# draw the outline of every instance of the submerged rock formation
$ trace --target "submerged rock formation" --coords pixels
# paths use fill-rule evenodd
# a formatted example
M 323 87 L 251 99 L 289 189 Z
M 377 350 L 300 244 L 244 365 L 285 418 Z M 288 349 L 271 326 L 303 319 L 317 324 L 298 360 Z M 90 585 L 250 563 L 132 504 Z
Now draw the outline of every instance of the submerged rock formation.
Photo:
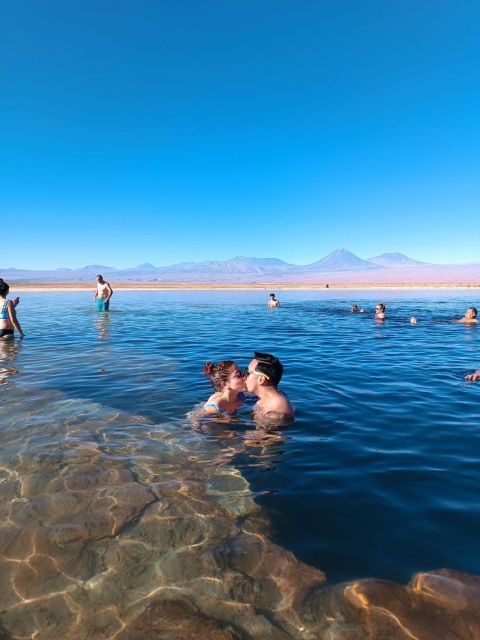
M 213 444 L 190 432 L 172 432 L 172 428 L 95 405 L 45 392 L 44 398 L 17 391 L 16 406 L 6 404 L 0 469 L 0 611 L 0 640 L 74 640 L 468 640 L 480 638 L 480 578 L 449 570 L 417 574 L 407 586 L 371 579 L 329 586 L 323 573 L 298 561 L 293 555 L 270 541 L 268 519 L 252 498 L 247 483 L 233 466 L 212 463 L 217 453 Z M 49 403 L 49 420 L 45 419 L 44 404 Z

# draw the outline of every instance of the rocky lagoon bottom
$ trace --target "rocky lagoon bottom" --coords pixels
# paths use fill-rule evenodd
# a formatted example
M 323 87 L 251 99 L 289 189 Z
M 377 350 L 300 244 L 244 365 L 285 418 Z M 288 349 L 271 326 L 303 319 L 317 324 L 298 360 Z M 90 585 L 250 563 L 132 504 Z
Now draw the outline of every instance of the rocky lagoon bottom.
M 27 338 L 0 343 L 0 638 L 43 640 L 212 639 L 439 640 L 480 638 L 480 500 L 480 383 L 466 383 L 462 376 L 480 366 L 480 328 L 449 323 L 479 301 L 480 291 L 334 291 L 282 292 L 280 309 L 266 309 L 267 292 L 115 292 L 110 314 L 97 313 L 89 293 L 24 293 L 18 311 Z M 248 406 L 232 422 L 192 422 L 188 415 L 211 391 L 201 372 L 204 361 L 232 358 L 245 367 L 255 350 L 274 352 L 286 365 L 282 386 L 297 407 L 297 423 L 283 431 L 269 434 L 256 430 Z M 387 302 L 388 320 L 382 325 L 371 320 L 376 301 Z M 353 301 L 366 309 L 364 316 L 348 312 Z M 407 322 L 412 314 L 419 320 L 414 327 Z

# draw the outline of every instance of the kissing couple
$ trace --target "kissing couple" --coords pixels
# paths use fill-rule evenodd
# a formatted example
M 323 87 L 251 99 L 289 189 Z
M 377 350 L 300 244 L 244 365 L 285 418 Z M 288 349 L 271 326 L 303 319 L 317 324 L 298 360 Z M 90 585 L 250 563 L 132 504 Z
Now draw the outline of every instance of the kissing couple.
M 214 392 L 204 405 L 204 411 L 209 414 L 228 416 L 234 415 L 245 403 L 244 391 L 257 396 L 258 400 L 254 407 L 254 415 L 256 422 L 263 426 L 282 426 L 293 421 L 295 411 L 287 396 L 277 389 L 283 374 L 283 366 L 277 357 L 270 354 L 255 352 L 254 356 L 245 372 L 232 360 L 224 360 L 217 363 L 207 362 L 204 367 L 204 375 L 210 379 Z

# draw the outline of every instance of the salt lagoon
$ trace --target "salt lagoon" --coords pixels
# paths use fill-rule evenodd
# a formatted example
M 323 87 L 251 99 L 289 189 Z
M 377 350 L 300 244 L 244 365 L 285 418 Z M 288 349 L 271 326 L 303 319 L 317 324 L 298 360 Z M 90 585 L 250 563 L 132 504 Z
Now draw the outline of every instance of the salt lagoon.
M 450 323 L 478 300 L 478 291 L 282 291 L 280 309 L 267 309 L 265 291 L 117 291 L 109 314 L 97 314 L 90 295 L 82 292 L 23 293 L 18 313 L 27 338 L 1 344 L 0 550 L 3 579 L 0 594 L 0 618 L 8 638 L 147 638 L 157 624 L 166 638 L 179 619 L 207 638 L 382 638 L 388 616 L 389 638 L 437 638 L 446 624 L 452 638 L 474 637 L 479 632 L 478 579 L 457 572 L 479 575 L 480 510 L 478 505 L 480 384 L 466 383 L 462 376 L 480 366 L 480 328 Z M 253 398 L 233 422 L 194 426 L 187 415 L 211 393 L 202 371 L 204 361 L 231 358 L 246 366 L 254 350 L 275 353 L 285 365 L 283 387 L 297 408 L 296 424 L 273 435 L 257 431 L 250 412 Z M 386 302 L 388 320 L 383 325 L 373 322 L 373 307 L 378 300 Z M 365 308 L 366 314 L 350 314 L 352 302 Z M 468 626 L 456 629 L 452 611 Z M 422 610 L 422 630 L 413 612 Z M 419 322 L 414 327 L 407 320 L 414 314 Z

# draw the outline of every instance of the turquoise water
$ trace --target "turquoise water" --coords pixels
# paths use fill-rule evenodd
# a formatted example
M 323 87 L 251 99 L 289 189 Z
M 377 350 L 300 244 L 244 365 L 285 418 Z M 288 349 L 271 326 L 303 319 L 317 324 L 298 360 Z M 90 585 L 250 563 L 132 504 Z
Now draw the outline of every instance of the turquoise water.
M 58 415 L 89 415 L 88 428 L 77 430 L 75 438 L 84 446 L 107 441 L 109 455 L 133 467 L 140 461 L 167 454 L 169 436 L 172 449 L 199 458 L 202 465 L 225 465 L 239 482 L 247 481 L 256 503 L 265 508 L 273 522 L 273 539 L 304 561 L 323 570 L 331 582 L 369 576 L 405 581 L 416 571 L 448 567 L 480 574 L 480 511 L 478 489 L 480 462 L 480 384 L 466 383 L 462 376 L 480 366 L 480 327 L 451 324 L 448 320 L 462 316 L 468 306 L 479 302 L 479 291 L 333 291 L 281 292 L 282 308 L 269 310 L 265 304 L 269 292 L 115 292 L 110 314 L 97 314 L 89 293 L 23 293 L 18 315 L 28 337 L 12 346 L 1 346 L 2 405 L 9 418 L 0 438 L 2 467 L 21 471 L 15 446 L 28 437 L 33 405 L 36 423 L 46 430 L 24 448 L 32 459 L 53 456 L 65 433 L 54 429 Z M 234 423 L 193 430 L 186 415 L 212 392 L 201 371 L 205 360 L 233 359 L 246 367 L 254 350 L 275 353 L 286 366 L 282 387 L 297 408 L 297 423 L 270 439 L 257 433 L 250 414 L 253 398 Z M 127 419 L 99 437 L 99 424 L 119 413 L 138 416 L 131 424 Z M 386 301 L 388 320 L 379 326 L 372 319 L 374 303 Z M 348 312 L 353 301 L 367 310 L 365 316 Z M 156 427 L 167 440 L 157 450 Z M 412 314 L 420 321 L 413 327 L 407 320 Z

